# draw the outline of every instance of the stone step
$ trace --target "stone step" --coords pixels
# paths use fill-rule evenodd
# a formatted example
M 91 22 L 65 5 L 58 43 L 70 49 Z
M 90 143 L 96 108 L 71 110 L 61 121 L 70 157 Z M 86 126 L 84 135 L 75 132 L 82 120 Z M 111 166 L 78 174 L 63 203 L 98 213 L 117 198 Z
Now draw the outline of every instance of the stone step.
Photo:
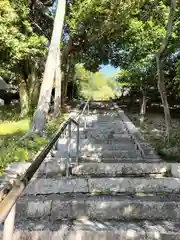
M 180 179 L 168 177 L 168 178 L 138 178 L 133 177 L 131 178 L 88 178 L 71 178 L 61 177 L 51 178 L 45 177 L 43 178 L 38 178 L 31 181 L 24 192 L 24 194 L 29 195 L 34 194 L 32 195 L 41 194 L 50 194 L 73 193 L 99 193 L 103 194 L 106 193 L 110 194 L 127 192 L 128 193 L 138 193 L 136 192 L 145 193 L 180 193 Z
M 81 175 L 94 177 L 107 176 L 117 177 L 124 176 L 153 176 L 160 175 L 165 176 L 171 173 L 171 167 L 172 166 L 167 163 L 82 163 L 72 168 L 72 174 L 78 176 L 83 176 Z
M 139 155 L 137 151 L 135 155 L 134 152 L 136 148 L 137 150 L 137 145 L 133 142 L 134 141 L 130 139 L 128 143 L 123 141 L 122 142 L 110 143 L 103 143 L 103 140 L 100 145 L 100 143 L 96 143 L 96 140 L 82 139 L 80 141 L 80 152 L 88 156 L 94 153 L 103 157 L 108 157 L 112 155 L 112 156 L 117 157 L 115 156 L 122 157 L 125 153 L 125 157 L 131 158 L 138 157 Z M 60 157 L 60 156 L 64 157 L 68 156 L 68 146 L 69 140 L 65 138 L 63 139 L 64 138 L 60 139 L 59 140 L 56 145 L 56 151 L 53 156 Z M 146 158 L 152 159 L 154 158 L 158 158 L 158 156 L 154 151 L 153 149 L 149 147 L 150 148 L 144 148 L 143 150 L 145 159 Z M 71 157 L 76 156 L 77 147 L 76 140 L 77 139 L 71 139 L 69 147 L 70 147 Z M 125 151 L 126 151 L 129 150 L 127 155 Z
M 113 113 L 114 107 L 113 106 L 105 105 L 107 106 L 97 105 L 91 105 L 90 108 L 91 111 L 95 110 L 96 112 L 101 113 L 107 112 L 108 109 L 108 114 L 111 110 Z
M 105 141 L 110 139 L 114 141 L 120 141 L 118 142 L 126 141 L 132 138 L 131 137 L 126 131 L 127 130 L 115 131 L 111 131 L 106 128 L 107 129 L 105 132 L 105 129 L 102 129 L 101 132 L 99 132 L 96 127 L 95 129 L 90 131 L 87 127 L 86 131 L 85 129 L 81 130 L 80 131 L 79 135 L 80 139 L 87 139 L 85 138 L 91 139 L 95 139 L 103 141 L 105 140 Z M 77 134 L 77 131 L 75 130 L 71 133 L 72 138 L 76 138 Z
M 117 157 L 104 157 L 98 156 L 82 157 L 83 156 L 79 157 L 79 163 L 89 163 L 94 162 L 94 163 L 98 162 L 107 163 L 157 163 L 162 162 L 162 160 L 158 158 L 154 158 L 148 159 L 149 158 L 143 159 L 139 157 L 137 158 L 131 158 L 121 157 L 123 158 Z M 72 162 L 75 162 L 75 158 L 72 158 Z
M 82 139 L 80 142 L 80 150 L 85 151 L 95 152 L 99 152 L 105 150 L 131 150 L 137 148 L 137 146 L 132 142 L 134 141 L 129 142 L 128 144 L 123 142 L 115 143 L 105 143 L 104 145 L 103 141 L 101 145 L 100 143 L 98 144 L 93 142 L 95 141 L 87 139 Z M 68 148 L 68 139 L 61 139 L 57 142 L 56 146 L 56 150 L 62 151 L 62 150 L 66 149 L 67 152 Z M 76 142 L 74 138 L 70 143 L 70 150 L 72 151 L 76 151 Z
M 101 127 L 109 126 L 111 128 L 116 127 L 120 127 L 120 126 L 124 127 L 125 126 L 121 119 L 120 118 L 118 119 L 111 119 L 111 120 L 110 122 L 104 121 L 99 121 L 101 120 L 96 121 L 92 121 L 93 125 L 92 124 L 92 128 L 96 127 L 100 127 L 103 126 Z
M 147 196 L 126 195 L 112 196 L 108 195 L 90 196 L 83 194 L 77 194 L 55 195 L 48 195 L 34 196 L 34 195 L 22 197 L 22 198 L 18 200 L 16 211 L 17 215 L 17 219 L 19 218 L 38 219 L 38 218 L 49 219 L 53 222 L 57 220 L 69 219 L 70 220 L 77 219 L 83 217 L 90 219 L 103 221 L 110 220 L 122 220 L 126 221 L 131 220 L 153 220 L 151 221 L 160 220 L 171 220 L 175 221 L 180 220 L 180 196 L 175 195 L 171 194 L 167 195 L 145 195 Z
M 103 139 L 105 140 L 110 138 L 111 139 L 128 138 L 126 137 L 130 138 L 130 135 L 125 131 L 127 130 L 123 129 L 116 131 L 112 130 L 112 131 L 106 127 L 107 128 L 102 128 L 101 131 L 97 128 L 98 129 L 91 130 L 87 129 L 87 137 L 90 138 L 99 139 Z
M 87 128 L 88 132 L 93 132 L 91 133 L 99 131 L 100 133 L 104 131 L 106 132 L 110 132 L 119 133 L 126 131 L 126 130 L 123 124 L 121 123 L 117 124 L 119 125 L 115 124 L 110 124 L 107 122 L 106 124 L 106 121 L 103 125 L 101 122 L 101 125 L 98 121 L 98 123 L 94 125 L 95 126 L 90 128 L 89 126 L 88 130 Z
M 88 151 L 90 150 L 85 151 L 82 150 L 81 149 L 79 157 L 80 156 L 89 158 L 87 157 L 96 157 L 96 156 L 104 158 L 106 157 L 107 158 L 117 158 L 115 157 L 119 158 L 123 158 L 130 159 L 128 158 L 135 159 L 136 159 L 140 157 L 140 152 L 137 150 L 111 150 L 95 151 Z M 72 155 L 70 156 L 75 157 L 76 155 L 76 153 L 72 153 Z
M 179 222 L 163 221 L 158 221 L 154 222 L 150 221 L 137 221 L 133 222 L 111 221 L 105 222 L 91 221 L 87 219 L 81 219 L 73 221 L 59 221 L 55 223 L 51 223 L 50 221 L 40 220 L 42 221 L 37 220 L 31 221 L 23 218 L 20 222 L 16 222 L 14 235 L 12 240 L 20 240 L 18 239 L 28 240 L 68 240 L 131 240 L 180 240 L 180 229 Z M 0 239 L 2 239 L 2 229 L 1 232 Z
M 129 135 L 126 134 L 125 136 L 125 134 L 120 136 L 116 136 L 113 138 L 109 138 L 107 137 L 103 139 L 104 138 L 100 138 L 88 137 L 88 140 L 94 143 L 95 144 L 117 144 L 122 143 L 128 145 L 128 144 L 132 144 L 133 140 L 131 139 Z
M 180 179 L 174 178 L 135 178 L 131 177 L 133 178 L 94 178 L 88 179 L 88 186 L 89 192 L 104 193 L 118 193 L 118 192 L 122 193 L 126 192 L 133 193 L 141 192 L 142 193 L 172 193 L 170 192 L 180 193 Z
M 91 140 L 96 139 L 102 140 L 102 141 L 110 139 L 114 141 L 118 140 L 118 141 L 122 142 L 123 141 L 131 140 L 132 142 L 131 136 L 128 132 L 124 131 L 115 133 L 116 132 L 107 131 L 107 133 L 106 133 L 103 128 L 100 133 L 96 128 L 92 131 L 89 131 L 88 127 L 86 130 L 84 128 L 80 130 L 80 138 L 87 138 Z M 77 133 L 76 129 L 72 131 L 72 138 L 75 138 L 77 134 L 75 133 Z
M 147 163 L 145 162 L 137 163 L 131 160 L 130 164 L 126 162 L 112 163 L 113 159 L 109 160 L 110 161 L 106 163 L 100 162 L 90 162 L 88 158 L 86 162 L 80 162 L 79 165 L 72 167 L 71 172 L 73 175 L 82 176 L 102 177 L 105 176 L 109 177 L 132 176 L 143 176 L 147 176 L 156 177 L 157 175 L 166 176 L 170 175 L 175 177 L 180 178 L 179 167 L 180 165 L 177 163 L 172 163 L 170 164 L 162 162 L 163 163 Z M 44 176 L 49 177 L 65 176 L 67 159 L 65 158 L 54 158 L 50 157 L 46 158 L 36 173 L 35 172 L 34 178 L 39 178 Z M 23 174 L 31 164 L 30 162 L 23 163 L 13 163 L 9 165 L 5 172 L 6 176 L 11 179 L 16 177 L 16 173 Z M 75 163 L 75 159 L 71 160 Z M 0 180 L 3 181 L 3 178 Z
M 104 133 L 100 134 L 95 131 L 93 132 L 95 133 L 89 132 L 87 134 L 87 138 L 89 139 L 100 140 L 106 142 L 108 140 L 110 140 L 114 142 L 114 141 L 117 142 L 125 142 L 131 140 L 132 142 L 131 137 L 129 134 L 125 133 L 113 134 L 111 135 L 107 133 Z
M 91 151 L 87 150 L 87 151 L 84 150 L 80 150 L 79 153 L 79 157 L 86 158 L 93 158 L 97 159 L 104 158 L 113 158 L 130 159 L 136 159 L 140 158 L 140 152 L 137 150 L 111 150 L 95 151 Z M 65 148 L 63 152 L 63 150 L 59 151 L 55 150 L 56 151 L 52 151 L 52 156 L 57 158 L 58 157 L 62 157 L 64 158 L 68 156 L 68 153 Z M 74 158 L 76 157 L 76 150 L 72 151 L 70 151 L 70 155 L 73 159 Z
M 92 141 L 90 142 L 87 138 L 87 142 L 85 139 L 83 144 L 81 141 L 80 148 L 82 150 L 95 151 L 112 150 L 132 150 L 136 148 L 138 147 L 132 142 L 131 142 L 128 144 L 127 144 L 123 142 L 116 143 L 112 144 L 108 143 L 104 144 L 97 144 Z

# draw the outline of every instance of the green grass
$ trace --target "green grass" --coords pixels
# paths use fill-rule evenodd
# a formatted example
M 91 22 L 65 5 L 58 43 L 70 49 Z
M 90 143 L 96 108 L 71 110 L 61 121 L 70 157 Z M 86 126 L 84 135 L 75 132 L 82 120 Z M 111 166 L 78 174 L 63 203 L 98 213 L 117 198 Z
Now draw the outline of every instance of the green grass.
M 24 119 L 17 121 L 11 121 L 1 122 L 0 125 L 0 136 L 9 135 L 13 135 L 21 132 L 23 133 L 27 131 L 29 127 L 30 119 L 26 118 L 28 119 Z
M 47 124 L 45 129 L 45 133 L 43 137 L 34 136 L 21 140 L 22 136 L 26 133 L 29 128 L 30 121 L 30 117 L 24 118 L 25 119 L 20 119 L 18 110 L 8 108 L 8 113 L 7 108 L 1 109 L 0 114 L 0 120 L 1 118 L 0 125 L 0 175 L 2 174 L 7 165 L 13 162 L 18 162 L 31 161 L 36 153 L 40 150 L 39 149 L 47 144 L 49 139 L 52 135 L 57 130 L 61 123 L 64 119 L 64 112 L 62 116 L 55 120 L 49 120 Z

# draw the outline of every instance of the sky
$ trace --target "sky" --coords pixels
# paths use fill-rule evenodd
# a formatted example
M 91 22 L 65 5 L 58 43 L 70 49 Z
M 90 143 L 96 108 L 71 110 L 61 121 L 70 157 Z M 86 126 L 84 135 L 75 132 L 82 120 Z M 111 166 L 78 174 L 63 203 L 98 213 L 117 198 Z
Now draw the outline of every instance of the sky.
M 115 75 L 119 70 L 119 68 L 114 68 L 116 67 L 112 66 L 110 64 L 108 65 L 102 65 L 100 66 L 100 70 L 99 71 L 103 73 L 105 76 L 110 77 Z

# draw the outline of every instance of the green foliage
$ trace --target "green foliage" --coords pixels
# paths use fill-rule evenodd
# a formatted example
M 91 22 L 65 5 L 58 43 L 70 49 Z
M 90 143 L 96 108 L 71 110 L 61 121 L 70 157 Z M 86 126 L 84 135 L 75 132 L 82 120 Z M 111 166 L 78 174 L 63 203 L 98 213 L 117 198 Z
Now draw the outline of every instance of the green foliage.
M 45 131 L 45 137 L 32 136 L 26 139 L 20 140 L 22 136 L 26 133 L 29 128 L 30 118 L 19 120 L 19 115 L 17 111 L 14 120 L 9 120 L 13 114 L 14 110 L 9 108 L 9 114 L 6 113 L 7 108 L 4 108 L 4 112 L 1 107 L 0 118 L 1 119 L 0 126 L 0 175 L 7 166 L 7 165 L 13 162 L 17 162 L 32 161 L 33 158 L 41 148 L 47 144 L 50 138 L 55 132 L 58 129 L 64 118 L 64 114 L 62 114 L 62 117 L 55 120 L 50 120 L 47 124 Z M 4 116 L 2 121 L 1 116 Z
M 0 76 L 10 77 L 11 79 L 16 78 L 19 82 L 22 78 L 23 72 L 23 68 L 21 68 L 22 61 L 27 60 L 28 58 L 29 64 L 31 64 L 38 59 L 35 58 L 44 56 L 45 50 L 45 46 L 46 38 L 43 36 L 39 36 L 33 32 L 31 25 L 28 19 L 29 10 L 27 3 L 22 0 L 12 2 L 8 0 L 2 0 L 0 3 L 0 16 L 1 14 L 0 23 L 0 33 L 1 31 L 0 40 Z
M 116 92 L 115 87 L 116 84 L 114 79 L 105 77 L 101 72 L 92 73 L 92 72 L 86 70 L 81 64 L 77 64 L 76 66 L 75 77 L 75 81 L 76 81 L 79 88 L 80 94 L 83 98 L 87 99 L 88 97 L 92 97 L 92 99 L 97 100 L 105 100 L 115 96 Z
M 180 59 L 178 62 L 177 60 L 176 67 L 176 79 L 179 83 L 180 81 Z
M 154 146 L 156 150 L 163 159 L 169 162 L 178 161 L 179 163 L 180 155 L 180 130 L 179 128 L 177 129 L 172 129 L 170 133 L 170 137 L 169 140 L 167 140 L 163 138 L 162 137 L 157 139 L 152 137 L 151 136 L 151 141 Z
M 169 9 L 169 4 L 165 1 L 144 1 L 144 3 L 137 14 L 136 14 L 129 19 L 129 24 L 124 33 L 123 44 L 119 45 L 116 45 L 116 49 L 117 54 L 113 55 L 113 59 L 112 63 L 121 67 L 121 72 L 117 79 L 120 83 L 126 81 L 131 86 L 139 91 L 144 90 L 149 98 L 152 93 L 151 88 L 154 87 L 153 95 L 158 95 L 157 86 L 157 80 L 156 69 L 155 54 L 160 47 L 162 40 L 165 35 Z M 178 7 L 177 10 L 172 36 L 169 42 L 168 48 L 165 54 L 165 65 L 164 69 L 168 98 L 174 99 L 179 97 L 179 77 L 180 69 L 178 64 L 179 58 L 179 32 L 178 28 L 180 23 L 180 13 Z M 119 47 L 119 53 L 117 50 Z

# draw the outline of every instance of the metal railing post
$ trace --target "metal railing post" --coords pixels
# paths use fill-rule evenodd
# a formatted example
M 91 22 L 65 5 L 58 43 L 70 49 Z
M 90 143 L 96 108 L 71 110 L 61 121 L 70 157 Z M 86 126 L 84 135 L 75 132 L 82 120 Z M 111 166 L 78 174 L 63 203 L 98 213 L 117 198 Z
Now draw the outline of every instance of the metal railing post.
M 68 131 L 67 129 L 68 133 L 68 158 L 66 166 L 66 177 L 70 176 L 69 175 L 69 168 L 71 161 L 71 150 L 70 152 L 71 148 L 70 150 L 71 144 L 71 120 L 68 125 Z
M 13 240 L 14 225 L 15 219 L 16 208 L 16 204 L 15 203 L 8 215 L 4 222 L 3 238 L 3 240 Z
M 70 150 L 72 149 L 70 149 L 71 143 L 71 122 L 70 120 L 68 127 L 68 158 L 70 162 L 71 158 L 71 154 Z
M 88 102 L 87 111 L 87 115 L 89 115 L 89 104 Z
M 79 137 L 80 139 L 79 132 L 79 123 L 78 121 L 77 128 L 77 132 L 76 139 L 77 137 L 76 142 L 76 164 L 78 164 L 79 158 L 79 144 L 80 140 Z
M 87 127 L 86 121 L 87 119 L 85 115 L 84 120 L 84 127 L 85 131 Z

